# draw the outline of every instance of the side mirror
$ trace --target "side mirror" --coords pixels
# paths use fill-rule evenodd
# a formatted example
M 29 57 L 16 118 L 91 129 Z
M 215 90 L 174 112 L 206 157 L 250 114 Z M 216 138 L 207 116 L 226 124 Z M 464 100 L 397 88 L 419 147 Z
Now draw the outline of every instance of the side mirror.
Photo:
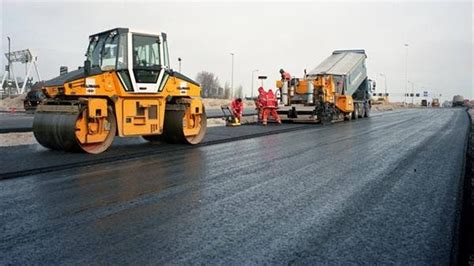
M 84 73 L 86 76 L 90 74 L 91 70 L 91 62 L 90 60 L 86 60 L 85 62 L 84 60 Z

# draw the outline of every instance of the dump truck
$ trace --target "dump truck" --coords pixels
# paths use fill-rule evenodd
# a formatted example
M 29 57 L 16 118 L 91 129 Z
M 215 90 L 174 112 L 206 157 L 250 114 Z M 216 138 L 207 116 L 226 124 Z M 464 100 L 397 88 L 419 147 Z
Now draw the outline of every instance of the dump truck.
M 460 95 L 455 95 L 453 98 L 452 103 L 452 107 L 463 107 L 465 103 L 464 102 L 464 97 Z
M 90 36 L 84 65 L 79 69 L 46 81 L 42 89 L 47 98 L 37 107 L 33 124 L 33 132 L 36 139 L 42 146 L 57 150 L 85 152 L 95 154 L 105 151 L 112 143 L 115 136 L 126 137 L 141 137 L 150 142 L 162 140 L 173 143 L 199 144 L 206 132 L 206 114 L 200 94 L 201 89 L 198 83 L 184 75 L 170 69 L 167 37 L 166 33 L 153 33 L 131 30 L 127 28 L 115 28 Z
M 370 116 L 371 105 L 371 93 L 375 88 L 375 83 L 368 78 L 365 59 L 367 58 L 365 50 L 336 50 L 326 59 L 315 68 L 308 73 L 305 73 L 303 78 L 293 78 L 289 81 L 285 80 L 277 81 L 277 87 L 281 92 L 281 106 L 279 108 L 278 113 L 283 121 L 319 122 L 324 123 L 361 118 Z

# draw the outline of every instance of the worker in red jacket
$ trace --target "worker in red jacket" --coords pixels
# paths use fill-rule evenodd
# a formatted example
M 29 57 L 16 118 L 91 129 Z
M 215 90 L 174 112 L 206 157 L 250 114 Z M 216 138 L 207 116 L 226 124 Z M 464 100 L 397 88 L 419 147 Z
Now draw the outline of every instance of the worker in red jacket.
M 231 104 L 231 107 L 233 114 L 239 121 L 240 123 L 243 111 L 243 102 L 241 98 L 237 98 L 233 100 Z
M 269 116 L 271 117 L 280 124 L 281 124 L 281 120 L 276 110 L 278 109 L 278 102 L 276 97 L 272 90 L 270 89 L 266 94 L 266 106 L 264 107 L 263 118 L 263 124 L 266 125 Z
M 258 93 L 259 93 L 257 101 L 257 105 L 261 106 L 265 106 L 267 99 L 266 101 L 267 96 L 266 92 L 263 87 L 259 87 L 258 89 Z
M 258 90 L 259 95 L 258 96 L 256 103 L 256 105 L 258 113 L 258 120 L 260 123 L 263 119 L 264 108 L 267 104 L 267 96 L 266 92 L 263 87 L 259 87 Z
M 281 79 L 283 81 L 289 81 L 291 80 L 291 76 L 290 73 L 287 72 L 282 69 L 280 69 Z

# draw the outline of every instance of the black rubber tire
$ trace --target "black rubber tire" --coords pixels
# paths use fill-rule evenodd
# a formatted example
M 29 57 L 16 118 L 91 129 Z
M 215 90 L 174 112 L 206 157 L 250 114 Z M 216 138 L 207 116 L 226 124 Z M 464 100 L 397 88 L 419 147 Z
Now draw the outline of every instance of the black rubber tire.
M 363 105 L 364 104 L 360 105 L 359 106 L 360 110 L 359 111 L 358 117 L 361 118 L 363 118 L 365 115 L 365 109 Z
M 163 138 L 166 142 L 171 143 L 181 143 L 194 145 L 200 143 L 204 137 L 207 130 L 207 116 L 204 109 L 203 110 L 201 122 L 201 130 L 197 136 L 191 137 L 185 137 L 183 130 L 183 121 L 184 111 L 169 110 L 165 112 L 165 116 L 163 134 Z
M 35 137 L 39 144 L 49 149 L 66 151 L 71 152 L 84 152 L 94 154 L 101 153 L 110 147 L 116 134 L 117 126 L 114 112 L 110 106 L 108 109 L 108 118 L 111 129 L 105 141 L 101 143 L 84 145 L 79 142 L 76 137 L 76 122 L 83 113 L 84 109 L 77 113 L 49 112 L 36 112 L 33 121 L 33 132 Z
M 367 104 L 365 108 L 366 108 L 365 111 L 365 115 L 363 116 L 367 117 L 371 117 L 370 116 L 371 109 L 369 104 Z
M 55 150 L 72 151 L 76 152 L 81 150 L 77 143 L 75 133 L 75 124 L 79 114 L 47 112 L 36 112 L 33 122 L 33 132 L 35 137 L 39 144 L 47 148 Z
M 352 113 L 352 118 L 353 120 L 357 120 L 358 116 L 358 105 L 356 102 L 354 105 L 354 111 Z

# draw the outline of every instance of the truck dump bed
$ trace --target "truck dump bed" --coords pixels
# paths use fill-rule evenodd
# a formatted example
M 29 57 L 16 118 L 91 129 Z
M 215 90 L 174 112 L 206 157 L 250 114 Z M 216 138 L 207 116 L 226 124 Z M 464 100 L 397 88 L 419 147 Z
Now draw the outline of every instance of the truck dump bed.
M 345 91 L 347 94 L 352 95 L 367 78 L 367 72 L 365 64 L 366 55 L 364 50 L 336 50 L 319 65 L 308 73 L 307 78 L 315 78 L 316 76 L 329 74 L 334 76 L 335 80 L 343 82 Z

